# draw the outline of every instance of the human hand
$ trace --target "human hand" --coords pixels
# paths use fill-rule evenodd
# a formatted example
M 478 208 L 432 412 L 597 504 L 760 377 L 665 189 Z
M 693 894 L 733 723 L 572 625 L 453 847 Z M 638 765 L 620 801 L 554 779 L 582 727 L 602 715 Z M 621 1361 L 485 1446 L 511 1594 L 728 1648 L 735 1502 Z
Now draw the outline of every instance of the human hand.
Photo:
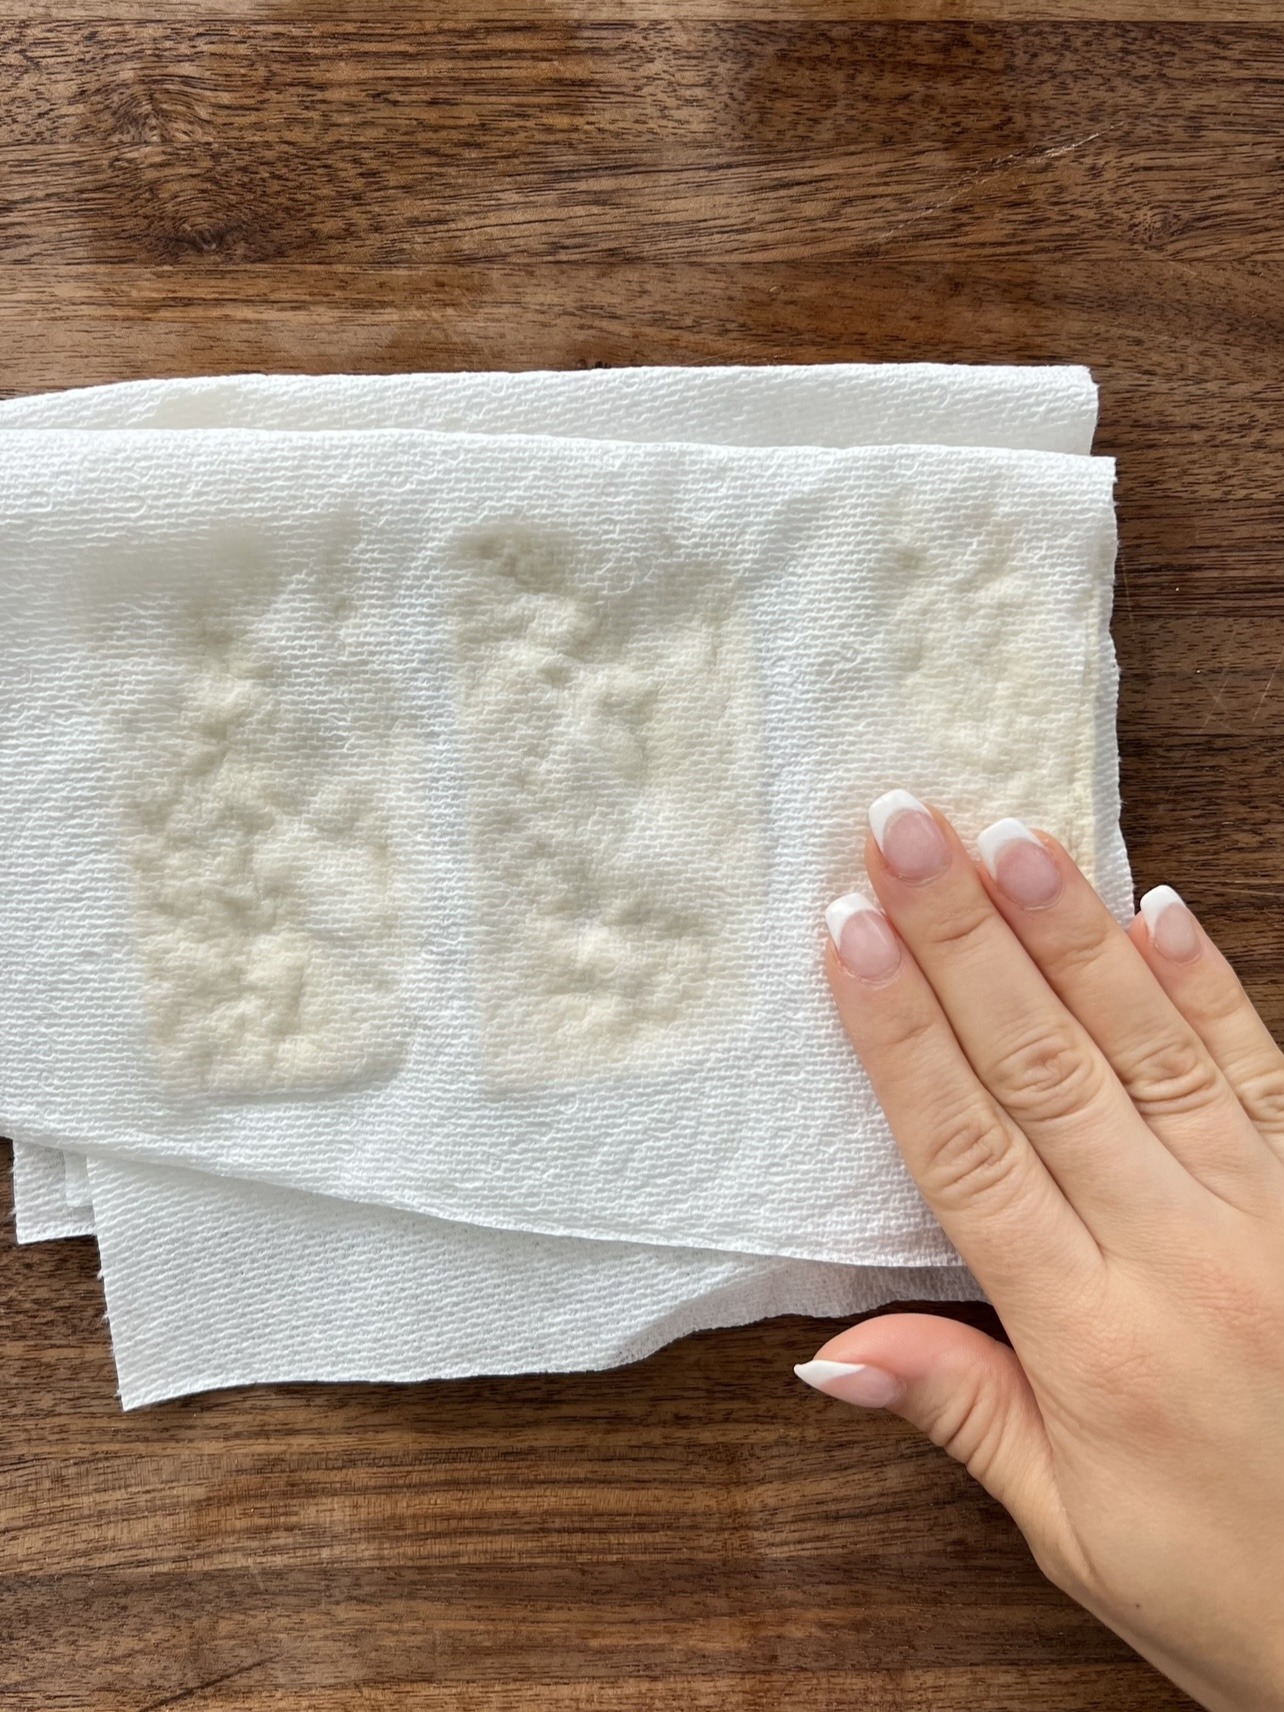
M 974 864 L 947 821 L 900 791 L 871 808 L 867 871 L 884 913 L 846 898 L 831 908 L 827 971 L 840 1014 L 922 1193 L 998 1309 L 1013 1348 L 953 1320 L 916 1314 L 878 1317 L 838 1335 L 797 1371 L 819 1390 L 902 1415 L 960 1461 L 1013 1514 L 1042 1570 L 1208 1708 L 1238 1712 L 1284 1709 L 1284 1059 L 1223 958 L 1173 891 L 1160 887 L 1124 933 L 1056 840 L 1005 820 L 979 839 L 984 864 Z

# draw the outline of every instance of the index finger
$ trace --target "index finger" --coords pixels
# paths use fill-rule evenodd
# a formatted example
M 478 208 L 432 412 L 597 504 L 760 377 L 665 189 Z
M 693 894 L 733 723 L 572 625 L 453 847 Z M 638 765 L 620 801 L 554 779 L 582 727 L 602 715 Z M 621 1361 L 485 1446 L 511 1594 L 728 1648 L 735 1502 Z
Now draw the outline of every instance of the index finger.
M 1046 1314 L 1048 1302 L 1062 1299 L 1069 1278 L 1093 1276 L 1103 1264 L 1098 1244 L 1027 1139 L 977 1079 L 930 984 L 882 911 L 867 899 L 851 893 L 825 912 L 832 942 L 826 947 L 826 971 L 843 1025 L 864 1066 L 910 1172 L 945 1231 L 1003 1315 L 1019 1315 L 1025 1305 Z

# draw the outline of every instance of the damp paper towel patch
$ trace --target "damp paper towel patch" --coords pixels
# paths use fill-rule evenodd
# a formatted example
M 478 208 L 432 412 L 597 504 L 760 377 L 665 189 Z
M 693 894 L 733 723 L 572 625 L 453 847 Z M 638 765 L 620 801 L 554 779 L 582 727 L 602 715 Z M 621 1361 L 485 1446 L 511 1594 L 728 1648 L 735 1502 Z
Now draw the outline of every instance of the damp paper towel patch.
M 30 682 L 7 752 L 21 824 L 15 966 L 24 972 L 7 1114 L 20 1139 L 112 1148 L 493 1225 L 854 1261 L 948 1259 L 949 1251 L 900 1169 L 819 990 L 815 941 L 822 902 L 856 878 L 852 832 L 865 802 L 893 780 L 935 797 L 967 827 L 1008 808 L 1054 827 L 1119 903 L 1124 872 L 1094 741 L 1106 663 L 1100 642 L 1113 546 L 1109 465 L 1076 457 L 970 450 L 756 451 L 396 434 L 130 434 L 13 436 L 1 491 L 6 563 L 24 566 L 5 588 L 13 682 Z M 150 1002 L 126 748 L 160 741 L 178 699 L 175 637 L 240 610 L 250 537 L 265 596 L 254 642 L 271 662 L 271 722 L 311 721 L 340 748 L 367 735 L 363 702 L 331 707 L 325 693 L 335 639 L 378 678 L 381 731 L 405 758 L 376 781 L 389 849 L 389 928 L 372 943 L 318 909 L 307 922 L 396 990 L 385 1065 L 342 1079 L 325 1057 L 306 1085 L 184 1081 L 166 1061 Z M 628 707 L 640 696 L 646 728 L 696 707 L 690 684 L 648 672 L 644 636 L 659 622 L 698 632 L 710 666 L 741 632 L 752 640 L 755 717 L 732 708 L 732 749 L 749 760 L 747 895 L 725 922 L 709 845 L 723 821 L 665 793 L 671 769 L 629 780 Z M 536 852 L 535 892 L 572 914 L 609 868 L 629 806 L 644 826 L 606 957 L 592 916 L 566 992 L 536 996 L 543 1031 L 514 1077 L 486 1023 L 503 990 L 504 962 L 486 950 L 496 905 L 477 832 L 496 813 L 516 854 Z M 469 714 L 467 588 L 481 551 L 510 564 L 511 599 L 492 613 L 494 647 L 519 646 L 531 718 L 568 703 L 621 733 L 623 761 L 606 769 L 571 826 L 559 791 L 565 770 L 529 770 L 520 733 L 481 734 Z M 576 1017 L 617 981 L 643 982 L 660 1024 L 643 1044 L 606 1040 L 596 1072 L 558 1067 L 556 1040 L 602 1034 Z M 714 1017 L 663 996 L 687 949 L 722 937 L 750 968 L 740 996 Z M 110 637 L 120 602 L 141 601 L 167 641 L 137 667 L 133 732 L 122 737 Z M 344 856 L 343 815 L 299 828 L 291 886 Z M 541 926 L 514 871 L 507 900 L 517 940 Z M 690 849 L 707 859 L 692 900 L 665 891 Z M 208 979 L 217 993 L 245 966 L 216 949 Z M 327 568 L 338 564 L 348 601 L 329 611 Z M 711 610 L 691 609 L 695 585 L 727 589 Z M 585 765 L 571 720 L 564 766 Z M 51 861 L 53 825 L 72 862 Z M 258 880 L 232 913 L 259 907 Z

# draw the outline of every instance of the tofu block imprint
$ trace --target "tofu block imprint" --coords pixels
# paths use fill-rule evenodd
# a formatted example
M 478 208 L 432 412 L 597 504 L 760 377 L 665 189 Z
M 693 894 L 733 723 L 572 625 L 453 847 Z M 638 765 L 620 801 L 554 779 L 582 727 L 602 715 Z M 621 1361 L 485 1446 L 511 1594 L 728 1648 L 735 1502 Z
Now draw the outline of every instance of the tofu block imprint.
M 730 576 L 718 566 L 673 564 L 621 574 L 605 552 L 535 527 L 505 522 L 477 529 L 458 543 L 453 626 L 469 785 L 469 826 L 477 919 L 478 975 L 486 1079 L 499 1088 L 521 1088 L 602 1074 L 694 1052 L 744 1009 L 754 927 L 764 888 L 759 785 L 758 693 L 750 626 Z
M 321 1092 L 391 1072 L 402 1059 L 409 1027 L 399 997 L 400 934 L 392 833 L 383 790 L 401 742 L 394 710 L 371 662 L 345 572 L 347 527 L 341 515 L 325 526 L 315 560 L 305 572 L 282 570 L 271 538 L 248 528 L 216 530 L 192 539 L 117 549 L 85 581 L 86 615 L 112 748 L 118 821 L 133 881 L 137 934 L 154 1052 L 167 1084 L 188 1094 L 235 1095 Z

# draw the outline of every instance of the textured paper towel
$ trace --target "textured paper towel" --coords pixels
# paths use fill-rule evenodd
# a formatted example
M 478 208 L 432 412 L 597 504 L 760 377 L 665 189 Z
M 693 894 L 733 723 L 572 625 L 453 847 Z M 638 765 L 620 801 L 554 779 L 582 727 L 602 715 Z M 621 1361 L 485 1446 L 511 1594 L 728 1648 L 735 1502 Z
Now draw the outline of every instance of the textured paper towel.
M 25 692 L 4 750 L 21 830 L 13 853 L 21 905 L 7 925 L 24 985 L 6 1065 L 7 1114 L 19 1138 L 152 1155 L 494 1225 L 851 1261 L 949 1259 L 949 1250 L 901 1170 L 820 991 L 813 938 L 825 899 L 856 876 L 851 835 L 864 802 L 891 781 L 918 787 L 970 823 L 1012 809 L 1062 831 L 1122 911 L 1127 877 L 1096 759 L 1103 612 L 1112 555 L 1109 465 L 1074 457 L 983 451 L 764 452 L 383 434 L 256 435 L 15 434 L 0 485 L 11 683 Z M 351 979 L 398 989 L 407 1017 L 337 1071 L 383 1079 L 350 1087 L 324 1079 L 335 1062 L 320 1015 L 314 1085 L 332 1092 L 301 1097 L 309 1063 L 244 1067 L 214 1050 L 211 1082 L 181 1044 L 165 1066 L 180 1091 L 166 1093 L 149 1036 L 146 959 L 135 961 L 135 882 L 157 869 L 147 851 L 131 878 L 105 779 L 129 799 L 139 754 L 173 736 L 161 723 L 192 588 L 211 592 L 199 622 L 252 609 L 240 667 L 286 684 L 284 722 L 321 707 L 325 755 L 353 752 L 379 800 L 402 902 L 378 889 L 379 851 L 344 849 L 339 872 L 361 878 L 356 919 L 322 924 L 356 954 Z M 666 624 L 708 669 L 753 658 L 760 709 L 697 733 L 722 745 L 716 771 L 746 785 L 735 895 L 703 872 L 693 917 L 665 918 L 673 883 L 662 868 L 624 875 L 624 909 L 643 896 L 641 954 L 621 960 L 644 987 L 643 1024 L 587 1076 L 582 1051 L 602 1031 L 570 1021 L 572 1077 L 559 1084 L 557 993 L 534 995 L 541 1022 L 514 1059 L 504 1056 L 505 979 L 514 966 L 494 913 L 505 864 L 533 829 L 555 851 L 572 817 L 525 791 L 526 756 L 470 721 L 469 673 L 488 671 L 491 618 L 467 609 L 470 588 L 500 573 L 572 623 L 605 612 L 600 712 L 677 694 L 665 718 L 694 705 L 653 677 L 652 635 Z M 148 661 L 117 658 L 111 603 L 141 598 L 157 644 L 137 727 L 111 734 L 98 713 L 103 685 L 148 676 Z M 712 1033 L 702 991 L 666 951 L 646 962 L 655 923 L 661 938 L 694 939 L 745 966 Z M 668 856 L 676 874 L 704 851 L 688 788 Z M 63 613 L 92 573 L 90 643 L 69 649 Z M 520 800 L 508 849 L 487 814 L 495 777 Z M 332 705 L 335 639 L 361 670 L 351 706 Z M 611 788 L 627 804 L 635 757 L 625 716 Z M 540 892 L 528 873 L 506 916 L 520 941 Z M 404 738 L 417 765 L 380 781 L 377 757 Z M 691 754 L 663 738 L 664 775 L 690 782 Z M 321 834 L 346 838 L 345 803 L 324 802 Z M 139 799 L 123 818 L 136 847 L 151 808 Z M 379 697 L 398 714 L 387 729 L 367 721 Z M 335 610 L 325 564 L 355 599 Z M 142 903 L 164 916 L 167 877 Z M 220 606 L 231 559 L 241 594 Z M 154 596 L 175 569 L 180 592 Z
M 511 431 L 526 425 L 547 429 L 559 424 L 577 431 L 739 439 L 754 443 L 776 438 L 981 440 L 1086 451 L 1095 414 L 1095 392 L 1084 370 L 1005 370 L 906 365 L 888 368 L 606 372 L 589 375 L 350 377 L 237 377 L 215 380 L 147 382 L 19 401 L 0 406 L 0 422 L 106 426 L 248 422 L 261 426 L 388 425 L 391 420 Z M 67 1230 L 84 1228 L 83 1217 L 69 1213 Z M 30 1175 L 17 1172 L 18 1194 Z
M 122 1402 L 128 1408 L 189 1392 L 247 1383 L 360 1379 L 403 1380 L 598 1368 L 635 1360 L 690 1332 L 786 1313 L 846 1315 L 892 1300 L 978 1299 L 977 1285 L 963 1271 L 851 1268 L 693 1251 L 469 1229 L 421 1216 L 163 1167 L 94 1158 L 89 1164 Z
M 83 1154 L 67 1151 L 64 1155 L 64 1197 L 69 1209 L 80 1210 L 93 1208 L 86 1158 Z
M 647 368 L 561 372 L 304 376 L 251 375 L 139 381 L 0 402 L 0 426 L 74 429 L 248 427 L 269 430 L 390 428 L 750 445 L 838 446 L 913 443 L 990 446 L 1084 454 L 1090 450 L 1097 412 L 1096 386 L 1086 368 L 918 364 L 691 368 Z
M 306 376 L 254 375 L 163 379 L 89 388 L 0 402 L 0 427 L 34 426 L 83 428 L 232 426 L 261 428 L 456 427 L 471 431 L 565 433 L 627 439 L 706 440 L 719 443 L 884 443 L 989 444 L 1088 453 L 1096 417 L 1096 389 L 1085 368 L 897 364 L 606 370 L 588 372 Z M 24 1225 L 21 1200 L 43 1180 L 38 1165 L 14 1171 L 20 1228 L 56 1235 L 59 1204 L 37 1197 Z M 66 1234 L 82 1233 L 87 1215 L 68 1211 Z
M 1098 407 L 1095 386 L 1085 368 L 897 364 L 608 370 L 567 373 L 196 377 L 133 382 L 0 402 L 0 427 L 120 428 L 125 427 L 387 428 L 395 426 L 599 435 L 623 440 L 664 438 L 732 443 L 885 443 L 988 444 L 1087 453 Z M 84 1206 L 67 1207 L 50 1168 L 36 1160 L 14 1166 L 20 1241 L 83 1233 L 92 1217 Z M 29 1216 L 23 1220 L 24 1197 L 31 1197 Z M 88 1190 L 77 1179 L 80 1202 Z
M 311 1197 L 275 1190 L 258 1192 L 247 1238 L 240 1213 L 222 1192 L 241 1188 L 185 1173 L 152 1172 L 149 1192 L 166 1210 L 155 1226 L 137 1216 L 138 1183 L 116 1185 L 111 1232 L 113 1328 L 126 1403 L 255 1378 L 429 1376 L 441 1371 L 510 1370 L 515 1355 L 520 1366 L 572 1366 L 634 1357 L 670 1337 L 712 1322 L 711 1300 L 721 1323 L 787 1311 L 849 1313 L 892 1297 L 955 1298 L 978 1293 L 969 1277 L 955 1268 L 887 1273 L 721 1258 L 723 1274 L 740 1269 L 712 1298 L 704 1295 L 712 1256 L 670 1251 L 671 1262 L 689 1266 L 690 1310 L 665 1317 L 665 1291 L 672 1295 L 673 1278 L 650 1267 L 629 1269 L 630 1289 L 608 1329 L 612 1342 L 603 1354 L 600 1331 L 591 1325 L 564 1342 L 575 1291 L 600 1299 L 600 1273 L 588 1274 L 577 1243 L 546 1244 L 534 1264 L 547 1273 L 550 1247 L 578 1252 L 561 1260 L 566 1282 L 552 1342 L 521 1353 L 510 1347 L 489 1362 L 482 1341 L 462 1339 L 463 1365 L 442 1356 L 440 1340 L 425 1347 L 417 1311 L 405 1326 L 404 1304 L 438 1298 L 437 1276 L 470 1280 L 487 1269 L 484 1256 L 460 1256 L 440 1243 L 394 1241 L 399 1266 L 393 1292 L 369 1291 L 368 1278 L 389 1239 L 385 1234 L 336 1294 L 331 1268 L 317 1264 L 324 1245 L 355 1255 L 374 1239 L 369 1220 L 398 1216 L 327 1203 L 328 1220 L 317 1221 Z M 44 1176 L 65 1222 L 23 1232 L 20 1192 L 20 1238 L 87 1229 L 84 1209 L 61 1210 L 61 1169 L 43 1149 L 19 1146 L 15 1151 L 15 1187 L 36 1182 L 30 1163 L 41 1157 L 52 1161 Z M 301 1229 L 317 1238 L 290 1289 L 282 1290 L 279 1270 Z M 176 1291 L 169 1261 L 174 1229 L 181 1230 L 187 1257 L 211 1253 L 214 1268 L 188 1264 Z M 69 1197 L 82 1202 L 87 1188 L 82 1160 L 68 1156 Z M 257 1263 L 245 1273 L 238 1262 L 230 1291 L 225 1256 L 245 1252 L 249 1240 Z M 141 388 L 129 386 L 77 395 L 87 401 L 108 391 L 135 408 Z M 589 1251 L 607 1262 L 616 1245 L 602 1244 Z M 220 1221 L 229 1213 L 242 1238 Z M 460 1227 L 440 1226 L 459 1243 Z M 637 1286 L 644 1279 L 650 1292 L 640 1301 Z M 161 383 L 171 394 L 188 383 Z M 925 435 L 943 441 L 956 429 Z M 380 381 L 348 383 L 376 389 Z M 523 1257 L 509 1251 L 510 1268 Z
M 55 1149 L 15 1143 L 13 1147 L 13 1189 L 17 1240 L 22 1244 L 94 1234 L 94 1221 L 91 1207 L 70 1206 L 65 1193 L 65 1155 Z
M 207 1389 L 290 1381 L 396 1381 L 589 1369 L 633 1361 L 690 1332 L 781 1315 L 849 1316 L 889 1302 L 984 1300 L 979 1285 L 961 1265 L 926 1268 L 864 1268 L 491 1231 L 234 1179 L 99 1158 L 93 1164 L 102 1271 L 122 1403 L 128 1408 Z M 18 1240 L 27 1242 L 92 1233 L 92 1214 L 63 1200 L 63 1158 L 56 1150 L 15 1146 L 15 1185 L 22 1185 Z
M 126 1402 L 144 1401 L 203 1387 L 272 1378 L 432 1376 L 442 1369 L 439 1347 L 425 1347 L 421 1304 L 470 1286 L 496 1238 L 435 1224 L 451 1241 L 434 1243 L 422 1229 L 408 1242 L 399 1216 L 328 1202 L 324 1219 L 311 1198 L 280 1190 L 259 1191 L 247 1216 L 241 1189 L 185 1173 L 149 1173 L 150 1187 L 166 1216 L 137 1216 L 137 1177 L 126 1167 L 107 1196 L 113 1334 Z M 1096 397 L 1082 372 L 940 371 L 918 365 L 896 370 L 643 372 L 593 377 L 588 392 L 580 376 L 339 378 L 144 383 L 0 405 L 0 426 L 30 418 L 64 426 L 197 425 L 311 427 L 430 422 L 425 403 L 441 408 L 504 398 L 511 415 L 488 407 L 485 426 L 492 432 L 554 427 L 555 394 L 575 401 L 567 419 L 577 432 L 604 431 L 621 438 L 667 431 L 656 401 L 680 414 L 666 426 L 675 437 L 761 441 L 777 438 L 985 441 L 1087 451 Z M 932 1298 L 972 1295 L 977 1287 L 961 1270 L 833 1273 L 817 1296 L 819 1267 L 724 1258 L 716 1269 L 724 1288 L 708 1295 L 712 1256 L 670 1249 L 670 1265 L 630 1269 L 631 1291 L 619 1300 L 613 1287 L 615 1245 L 585 1246 L 565 1238 L 534 1257 L 545 1273 L 554 1247 L 562 1273 L 554 1338 L 487 1358 L 484 1341 L 462 1336 L 465 1368 L 585 1364 L 643 1353 L 640 1328 L 649 1326 L 648 1345 L 710 1321 L 713 1300 L 726 1320 L 752 1318 L 791 1307 L 850 1313 L 892 1296 Z M 57 1154 L 17 1143 L 14 1172 L 20 1241 L 79 1234 L 94 1226 L 83 1157 L 67 1154 L 65 1186 Z M 577 1295 L 614 1306 L 605 1353 L 598 1337 L 565 1339 Z M 323 1231 L 324 1253 L 363 1257 L 355 1278 L 336 1274 L 315 1243 L 298 1263 L 299 1228 Z M 382 1278 L 386 1218 L 396 1224 L 398 1268 L 371 1300 L 370 1279 Z M 525 1237 L 516 1237 L 505 1256 L 507 1279 L 520 1280 Z M 170 1273 L 176 1229 L 187 1264 L 178 1290 Z M 223 1257 L 247 1252 L 256 1258 L 248 1274 L 238 1262 L 231 1290 Z M 688 1312 L 673 1313 L 674 1267 L 685 1269 L 678 1292 Z M 538 419 L 526 413 L 532 388 L 542 402 Z M 926 396 L 930 418 L 916 414 Z
M 484 1230 L 406 1213 L 189 1171 L 98 1158 L 92 1165 L 103 1278 L 122 1403 L 127 1408 L 207 1389 L 289 1381 L 390 1381 L 591 1369 L 631 1361 L 694 1331 L 792 1313 L 848 1316 L 893 1301 L 984 1300 L 980 1287 L 963 1267 L 865 1268 Z M 14 1148 L 20 1242 L 89 1233 L 89 1208 L 68 1206 L 62 1192 L 63 1154 L 31 1145 Z

